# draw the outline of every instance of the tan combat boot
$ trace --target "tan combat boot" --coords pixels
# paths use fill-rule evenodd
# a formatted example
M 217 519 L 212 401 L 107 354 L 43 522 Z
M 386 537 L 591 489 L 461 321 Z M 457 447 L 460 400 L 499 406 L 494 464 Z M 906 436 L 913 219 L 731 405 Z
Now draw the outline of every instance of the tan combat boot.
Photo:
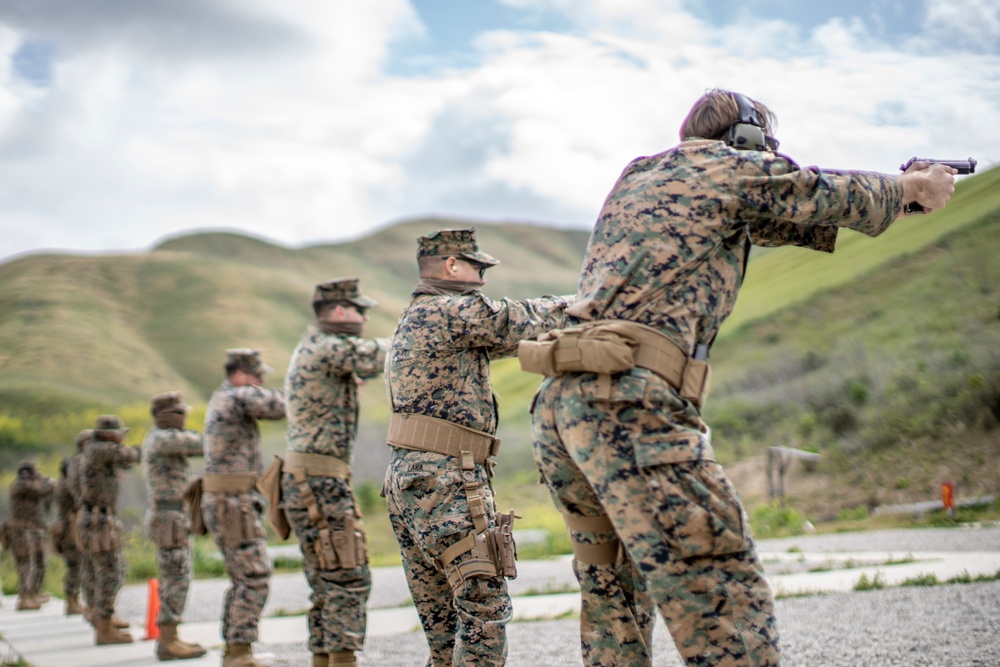
M 94 616 L 95 638 L 95 645 L 102 645 L 130 643 L 134 642 L 131 635 L 113 626 L 110 619 L 99 618 Z
M 312 653 L 312 667 L 328 667 L 330 663 L 329 653 Z
M 72 596 L 67 598 L 65 602 L 65 615 L 69 616 L 72 615 L 79 615 L 84 612 L 84 608 L 80 603 L 76 596 Z
M 180 641 L 177 635 L 177 624 L 172 624 L 159 625 L 159 638 L 157 646 L 157 658 L 162 661 L 177 659 L 188 659 L 200 657 L 206 654 L 206 650 L 198 644 L 190 644 Z
M 119 629 L 124 629 L 130 627 L 130 623 L 126 620 L 122 619 L 113 613 L 110 622 L 113 627 Z
M 260 663 L 256 662 L 253 657 L 250 644 L 227 643 L 223 655 L 221 667 L 263 667 Z
M 15 608 L 17 611 L 26 610 L 36 610 L 41 608 L 42 604 L 41 600 L 35 597 L 28 595 L 21 595 L 23 596 L 18 596 Z
M 330 652 L 330 658 L 329 667 L 357 667 L 357 663 L 354 652 L 350 650 L 338 650 Z

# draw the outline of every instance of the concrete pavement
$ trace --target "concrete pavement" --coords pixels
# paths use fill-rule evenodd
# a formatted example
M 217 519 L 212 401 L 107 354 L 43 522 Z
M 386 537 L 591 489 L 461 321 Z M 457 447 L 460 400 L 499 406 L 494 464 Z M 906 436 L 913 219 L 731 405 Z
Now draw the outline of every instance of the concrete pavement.
M 793 538 L 794 542 L 762 541 L 760 554 L 778 596 L 851 591 L 861 576 L 892 586 L 906 580 L 933 574 L 940 582 L 956 576 L 992 576 L 1000 572 L 1000 528 L 984 528 L 969 545 L 972 551 L 947 551 L 951 545 L 923 551 L 904 548 L 923 544 L 915 532 L 896 539 L 904 549 L 865 551 L 865 537 L 844 542 L 850 550 L 831 549 L 825 536 Z M 35 667 L 135 667 L 157 664 L 154 641 L 141 641 L 145 633 L 143 598 L 144 586 L 123 589 L 118 611 L 133 623 L 132 633 L 139 641 L 129 645 L 94 647 L 92 629 L 79 617 L 62 616 L 62 601 L 54 598 L 38 611 L 14 612 L 14 597 L 3 598 L 0 608 L 0 662 L 19 656 Z M 308 589 L 301 574 L 277 575 L 272 582 L 272 597 L 283 598 L 282 607 L 265 612 L 255 650 L 261 662 L 275 666 L 300 664 L 306 638 L 306 622 L 300 612 L 309 606 Z M 516 621 L 552 619 L 579 611 L 579 594 L 566 591 L 573 580 L 568 556 L 548 561 L 535 561 L 519 564 L 523 577 L 510 582 Z M 377 643 L 381 637 L 413 646 L 412 654 L 427 653 L 413 604 L 398 604 L 409 597 L 400 568 L 377 568 L 373 574 L 374 587 L 369 615 L 369 637 Z M 194 581 L 186 617 L 193 620 L 180 626 L 180 637 L 210 647 L 208 656 L 183 663 L 194 667 L 219 664 L 221 643 L 217 609 L 198 600 L 211 598 L 215 602 L 226 583 L 215 580 Z M 383 664 L 369 661 L 362 652 L 360 665 Z M 960 529 L 955 529 L 953 543 L 961 543 Z

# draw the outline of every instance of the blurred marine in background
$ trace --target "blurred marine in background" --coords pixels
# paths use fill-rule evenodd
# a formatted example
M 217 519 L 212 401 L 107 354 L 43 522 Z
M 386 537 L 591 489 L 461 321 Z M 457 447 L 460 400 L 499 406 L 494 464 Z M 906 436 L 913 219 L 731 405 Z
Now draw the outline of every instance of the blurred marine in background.
M 263 388 L 263 375 L 273 370 L 262 361 L 258 350 L 240 348 L 228 350 L 225 365 L 226 379 L 211 396 L 205 418 L 205 467 L 201 508 L 205 524 L 222 554 L 226 571 L 231 583 L 224 600 L 221 631 L 225 644 L 222 667 L 260 667 L 252 655 L 251 644 L 257 640 L 260 617 L 268 596 L 272 564 L 268 553 L 262 517 L 266 504 L 256 485 L 263 469 L 258 419 L 277 420 L 285 417 L 284 390 Z
M 42 589 L 47 564 L 46 555 L 46 515 L 56 486 L 50 478 L 40 473 L 34 462 L 23 462 L 18 467 L 16 477 L 9 489 L 11 516 L 0 528 L 5 547 L 11 551 L 16 562 L 18 574 L 18 596 L 16 604 L 16 610 L 37 610 L 50 598 Z
M 189 406 L 184 404 L 180 392 L 167 392 L 152 396 L 150 409 L 155 423 L 146 435 L 142 446 L 149 506 L 146 529 L 156 545 L 160 604 L 156 621 L 159 632 L 156 654 L 160 660 L 199 658 L 207 652 L 202 646 L 179 640 L 176 627 L 181 622 L 186 603 L 192 572 L 191 528 L 189 514 L 185 510 L 183 497 L 188 485 L 188 458 L 203 456 L 202 437 L 198 432 L 184 429 Z
M 127 447 L 123 443 L 127 429 L 117 415 L 103 415 L 98 418 L 91 438 L 85 445 L 80 475 L 81 509 L 77 526 L 80 547 L 92 562 L 94 582 L 92 605 L 92 622 L 95 628 L 95 644 L 100 645 L 132 642 L 133 638 L 113 621 L 117 594 L 124 580 L 127 564 L 124 556 L 123 527 L 116 510 L 119 490 L 118 474 L 140 460 L 140 447 Z

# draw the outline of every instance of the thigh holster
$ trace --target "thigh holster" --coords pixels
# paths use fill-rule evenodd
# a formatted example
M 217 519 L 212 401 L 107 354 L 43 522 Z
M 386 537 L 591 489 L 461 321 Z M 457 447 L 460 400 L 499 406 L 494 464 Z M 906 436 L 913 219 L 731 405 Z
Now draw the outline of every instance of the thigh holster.
M 350 468 L 342 461 L 328 456 L 289 452 L 285 471 L 293 476 L 310 520 L 319 532 L 314 547 L 321 570 L 350 569 L 367 564 L 368 554 L 363 524 L 355 504 L 355 515 L 344 517 L 343 529 L 337 530 L 331 526 L 322 513 L 307 478 L 311 474 L 350 480 Z
M 499 514 L 494 528 L 488 526 L 485 501 L 479 492 L 482 485 L 476 480 L 474 455 L 464 450 L 460 457 L 464 491 L 467 499 L 474 527 L 473 532 L 452 545 L 436 561 L 436 565 L 445 571 L 450 586 L 454 591 L 469 578 L 503 576 L 511 579 L 516 578 L 516 546 L 511 530 L 516 516 L 512 510 L 507 514 Z M 455 561 L 466 554 L 470 554 L 456 565 Z
M 578 541 L 574 536 L 574 531 L 591 533 L 614 532 L 613 524 L 607 515 L 583 516 L 562 513 L 563 519 L 570 531 L 570 537 L 575 559 L 582 564 L 589 564 L 604 565 L 613 564 L 617 559 L 621 541 L 616 537 L 602 542 L 585 543 Z
M 82 538 L 84 552 L 88 554 L 96 554 L 111 551 L 117 551 L 121 549 L 123 528 L 121 523 L 117 518 L 112 508 L 106 507 L 90 507 L 84 509 L 90 513 L 90 522 L 91 530 Z

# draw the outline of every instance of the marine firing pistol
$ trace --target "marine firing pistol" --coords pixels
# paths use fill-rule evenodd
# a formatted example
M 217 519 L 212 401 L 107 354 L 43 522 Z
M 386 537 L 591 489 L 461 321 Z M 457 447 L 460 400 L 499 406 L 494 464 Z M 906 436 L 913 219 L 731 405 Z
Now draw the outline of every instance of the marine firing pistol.
M 900 166 L 900 171 L 905 172 L 914 162 L 924 162 L 940 164 L 956 169 L 958 175 L 966 175 L 975 173 L 976 159 L 970 157 L 964 160 L 950 160 L 912 157 L 906 162 Z M 915 202 L 911 202 L 904 207 L 904 213 L 915 213 L 924 211 L 924 207 Z

